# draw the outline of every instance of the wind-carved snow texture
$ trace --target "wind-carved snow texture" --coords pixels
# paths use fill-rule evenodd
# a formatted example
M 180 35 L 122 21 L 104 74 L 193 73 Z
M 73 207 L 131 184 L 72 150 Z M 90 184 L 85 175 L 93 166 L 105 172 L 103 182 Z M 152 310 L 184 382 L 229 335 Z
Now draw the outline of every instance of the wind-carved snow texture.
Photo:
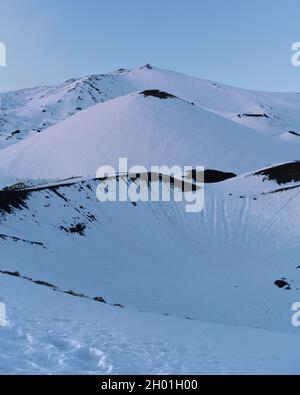
M 23 373 L 299 373 L 299 359 L 297 351 L 298 329 L 291 325 L 291 305 L 298 300 L 300 287 L 299 146 L 300 123 L 298 114 L 300 96 L 296 94 L 254 92 L 196 79 L 147 65 L 137 70 L 121 70 L 109 74 L 70 80 L 58 86 L 37 88 L 1 94 L 0 207 L 0 301 L 6 303 L 9 325 L 0 329 L 0 372 Z M 95 180 L 96 169 L 102 165 L 118 165 L 119 157 L 128 157 L 128 165 L 144 165 L 149 172 L 152 165 L 176 165 L 193 167 L 185 174 L 184 182 L 195 183 L 196 165 L 204 165 L 205 205 L 201 213 L 185 213 L 185 202 L 98 202 L 95 194 L 100 182 L 117 183 L 128 182 L 124 176 L 105 180 Z M 141 178 L 133 181 L 137 186 L 145 181 Z M 170 189 L 178 188 L 179 180 Z

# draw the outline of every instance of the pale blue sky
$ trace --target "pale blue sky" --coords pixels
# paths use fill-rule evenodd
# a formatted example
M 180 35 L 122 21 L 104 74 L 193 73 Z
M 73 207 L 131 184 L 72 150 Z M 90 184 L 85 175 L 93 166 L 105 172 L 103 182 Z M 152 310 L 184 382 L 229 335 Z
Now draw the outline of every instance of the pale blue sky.
M 256 89 L 286 91 L 300 91 L 300 68 L 296 68 L 291 65 L 291 44 L 296 41 L 300 41 L 300 0 L 106 0 L 0 0 L 0 42 L 5 42 L 7 49 L 7 68 L 0 67 L 0 91 L 42 84 L 51 84 L 73 77 L 94 73 L 107 72 L 122 67 L 136 68 L 148 62 L 162 68 L 168 68 L 199 77 L 218 81 L 232 85 Z

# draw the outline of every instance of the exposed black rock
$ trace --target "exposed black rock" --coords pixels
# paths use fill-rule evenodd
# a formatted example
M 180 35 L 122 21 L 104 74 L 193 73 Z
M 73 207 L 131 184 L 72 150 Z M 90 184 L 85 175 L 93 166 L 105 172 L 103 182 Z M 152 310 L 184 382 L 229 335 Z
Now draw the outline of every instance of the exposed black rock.
M 237 116 L 238 118 L 247 117 L 252 117 L 259 118 L 263 117 L 268 118 L 270 117 L 266 114 L 264 113 L 245 113 L 241 114 L 238 114 Z
M 149 69 L 150 70 L 154 68 L 149 64 L 147 64 L 139 68 L 142 69 Z
M 265 179 L 269 180 L 273 180 L 277 182 L 279 184 L 284 184 L 286 183 L 300 181 L 300 164 L 299 160 L 294 162 L 288 163 L 261 170 L 253 174 L 256 175 L 261 175 L 265 176 Z
M 101 297 L 94 297 L 93 299 L 98 302 L 105 303 L 107 302 L 100 296 Z
M 39 280 L 34 280 L 32 281 L 36 284 L 45 286 L 51 288 L 55 288 L 57 287 L 52 284 L 45 281 Z
M 0 270 L 1 273 L 4 274 L 15 277 L 21 277 L 20 273 L 17 271 L 12 272 L 10 271 L 4 271 Z
M 71 289 L 67 291 L 64 291 L 64 293 L 74 296 L 82 298 L 86 298 L 86 296 L 84 294 L 75 292 L 75 291 Z
M 8 214 L 12 213 L 15 209 L 22 209 L 27 208 L 26 201 L 28 198 L 30 194 L 28 191 L 18 190 L 3 190 L 1 191 L 0 192 L 0 213 L 2 212 L 1 211 Z
M 217 170 L 209 169 L 205 169 L 204 172 L 204 182 L 207 183 L 214 183 L 223 181 L 231 178 L 236 177 L 236 174 L 231 172 L 225 172 Z M 202 177 L 203 180 L 203 172 L 199 173 L 194 169 L 191 174 L 192 177 L 195 182 L 198 178 L 200 181 Z
M 290 286 L 290 285 L 285 279 L 282 279 L 274 281 L 274 284 L 278 287 L 280 288 L 291 289 Z
M 45 248 L 43 243 L 42 242 L 34 241 L 29 240 L 21 238 L 14 236 L 12 236 L 4 234 L 0 234 L 0 239 L 7 240 L 11 240 L 16 242 L 20 241 L 27 244 L 36 245 Z
M 300 138 L 300 134 L 296 132 L 292 131 L 288 131 L 288 133 L 294 135 L 295 136 L 299 136 Z
M 146 90 L 142 92 L 139 93 L 142 94 L 146 97 L 153 96 L 151 97 L 155 97 L 161 99 L 175 98 L 177 97 L 173 95 L 166 92 L 161 91 L 157 89 L 154 89 L 150 90 Z
M 60 229 L 63 230 L 68 233 L 75 234 L 77 233 L 78 234 L 82 236 L 86 235 L 85 234 L 84 232 L 86 228 L 86 225 L 82 223 L 79 223 L 72 225 L 68 228 L 63 226 L 60 226 Z

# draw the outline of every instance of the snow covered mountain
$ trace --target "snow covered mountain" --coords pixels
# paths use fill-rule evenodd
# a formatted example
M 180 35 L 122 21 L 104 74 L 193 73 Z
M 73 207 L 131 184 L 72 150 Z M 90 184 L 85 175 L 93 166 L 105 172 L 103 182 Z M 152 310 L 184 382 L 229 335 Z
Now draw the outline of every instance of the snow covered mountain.
M 185 101 L 189 101 L 231 120 L 258 131 L 267 132 L 281 139 L 297 143 L 300 132 L 300 123 L 298 115 L 300 100 L 299 94 L 291 93 L 274 93 L 258 92 L 234 88 L 210 81 L 202 80 L 170 71 L 162 70 L 150 65 L 146 65 L 138 69 L 132 70 L 121 69 L 108 74 L 94 75 L 71 79 L 59 85 L 39 87 L 12 92 L 0 93 L 0 143 L 2 147 L 9 146 L 30 135 L 39 133 L 76 113 L 94 104 L 104 102 L 131 93 L 149 89 L 159 89 L 172 93 Z
M 5 295 L 4 300 L 9 308 L 9 326 L 1 328 L 0 345 L 0 373 L 16 374 L 114 374 L 242 374 L 246 372 L 251 374 L 286 373 L 299 374 L 299 354 L 296 345 L 298 341 L 298 335 L 246 328 L 188 320 L 108 306 L 91 300 L 53 291 L 47 287 L 36 285 L 19 278 L 2 276 L 0 280 L 1 293 Z
M 3 164 L 0 169 L 1 180 L 22 178 L 55 179 L 79 176 L 94 176 L 99 166 L 109 164 L 117 167 L 119 157 L 127 157 L 130 165 L 144 165 L 148 168 L 152 165 L 203 165 L 209 168 L 240 173 L 252 170 L 276 162 L 282 162 L 298 159 L 299 144 L 284 141 L 267 133 L 257 131 L 202 107 L 183 100 L 167 92 L 148 90 L 127 95 L 89 108 L 46 130 L 42 133 L 29 138 L 0 152 L 0 160 Z M 166 93 L 166 98 L 160 98 L 160 93 Z
M 299 95 L 290 93 L 268 93 L 243 90 L 162 70 L 147 65 L 137 70 L 120 70 L 114 73 L 67 81 L 62 86 L 37 88 L 1 94 L 2 144 L 0 159 L 0 244 L 1 251 L 0 284 L 5 291 L 0 296 L 7 306 L 10 325 L 0 337 L 4 347 L 19 333 L 18 341 L 25 351 L 30 343 L 31 351 L 25 353 L 19 363 L 20 372 L 57 372 L 57 359 L 62 361 L 59 372 L 172 373 L 253 373 L 262 360 L 260 373 L 299 372 L 298 356 L 291 350 L 299 330 L 291 325 L 291 305 L 297 301 L 300 287 L 299 238 L 300 136 Z M 149 201 L 99 202 L 95 196 L 98 185 L 125 184 L 150 190 L 155 182 L 145 182 L 142 175 L 123 174 L 107 179 L 96 179 L 96 172 L 100 165 L 117 165 L 119 157 L 127 157 L 130 165 L 205 166 L 205 204 L 203 212 L 185 213 L 184 202 L 153 202 Z M 66 307 L 52 308 L 50 314 L 41 313 L 44 326 L 48 324 L 59 339 L 43 338 L 34 326 L 39 314 L 50 301 Z M 144 328 L 144 321 L 161 327 L 151 339 L 161 357 L 156 365 L 146 339 L 148 333 L 126 324 L 127 319 Z M 135 351 L 118 360 L 110 348 L 126 352 L 121 336 L 135 344 Z M 0 373 L 12 364 L 17 352 L 13 349 L 8 353 L 0 353 Z M 83 345 L 69 320 L 84 321 L 83 332 L 89 334 Z M 32 323 L 23 324 L 18 319 L 18 302 L 34 317 Z M 97 314 L 103 314 L 103 329 L 97 334 L 94 328 Z M 254 348 L 244 347 L 239 355 L 237 341 L 258 342 Z M 63 339 L 59 333 L 61 329 L 57 320 L 64 320 L 69 339 Z M 55 347 L 46 367 L 37 348 L 46 353 Z M 195 171 L 185 175 L 185 182 L 195 186 Z M 169 325 L 175 330 L 170 345 L 165 340 Z M 183 349 L 189 352 L 196 351 L 181 360 L 176 350 Z M 174 191 L 181 183 L 163 186 Z M 191 339 L 183 339 L 182 334 L 191 332 Z M 175 364 L 170 362 L 172 352 L 176 354 Z M 135 353 L 141 354 L 138 368 Z M 60 340 L 68 350 L 59 349 Z M 16 127 L 20 132 L 9 136 Z M 7 290 L 20 287 L 16 293 Z M 99 335 L 99 344 L 92 338 Z M 83 318 L 78 317 L 77 307 Z

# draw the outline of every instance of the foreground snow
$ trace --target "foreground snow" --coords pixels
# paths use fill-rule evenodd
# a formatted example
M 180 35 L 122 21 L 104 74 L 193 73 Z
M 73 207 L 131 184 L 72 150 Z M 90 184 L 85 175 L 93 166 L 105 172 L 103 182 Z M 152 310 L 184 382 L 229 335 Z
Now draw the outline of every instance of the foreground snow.
M 0 328 L 0 373 L 19 374 L 74 374 L 78 373 L 91 374 L 223 374 L 260 374 L 267 373 L 276 374 L 287 373 L 296 374 L 300 372 L 299 335 L 278 333 L 270 331 L 204 323 L 124 309 L 60 293 L 22 279 L 0 276 L 0 298 L 6 303 L 9 326 Z

